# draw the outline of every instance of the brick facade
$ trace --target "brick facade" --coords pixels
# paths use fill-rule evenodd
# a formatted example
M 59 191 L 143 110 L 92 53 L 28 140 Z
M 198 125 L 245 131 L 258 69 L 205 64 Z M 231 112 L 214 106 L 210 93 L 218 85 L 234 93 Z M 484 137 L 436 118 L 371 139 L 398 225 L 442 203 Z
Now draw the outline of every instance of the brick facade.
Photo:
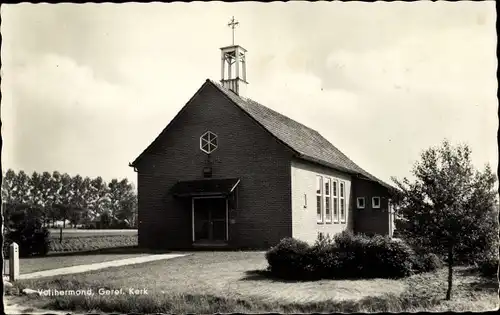
M 390 218 L 388 208 L 388 194 L 387 189 L 371 181 L 355 178 L 353 181 L 353 192 L 356 198 L 353 198 L 353 211 L 355 218 L 354 227 L 354 231 L 370 234 L 380 234 L 384 235 L 389 234 L 390 228 Z M 365 197 L 365 209 L 357 209 L 356 197 Z M 380 208 L 372 208 L 372 197 L 380 197 Z
M 155 144 L 136 165 L 138 173 L 139 217 L 139 245 L 144 247 L 187 248 L 192 247 L 191 199 L 178 199 L 169 194 L 169 190 L 177 181 L 203 179 L 203 168 L 207 161 L 207 155 L 199 149 L 199 137 L 208 130 L 217 134 L 219 143 L 218 149 L 211 154 L 213 165 L 213 178 L 240 178 L 238 189 L 238 209 L 229 210 L 229 242 L 230 247 L 249 248 L 266 248 L 276 243 L 283 237 L 291 236 L 290 151 L 276 140 L 265 130 L 249 118 L 213 86 L 206 84 L 181 111 L 168 128 L 168 132 L 162 135 Z

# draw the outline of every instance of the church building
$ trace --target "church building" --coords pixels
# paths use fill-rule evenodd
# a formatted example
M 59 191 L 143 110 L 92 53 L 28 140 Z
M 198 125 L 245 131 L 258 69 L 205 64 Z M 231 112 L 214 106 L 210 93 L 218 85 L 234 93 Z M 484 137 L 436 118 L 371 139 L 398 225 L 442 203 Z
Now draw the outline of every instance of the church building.
M 148 248 L 189 249 L 199 248 L 264 249 L 277 244 L 283 238 L 292 237 L 312 243 L 320 233 L 333 235 L 345 230 L 370 234 L 393 235 L 394 225 L 389 196 L 393 188 L 364 170 L 316 131 L 273 110 L 247 97 L 245 89 L 247 85 L 246 50 L 235 44 L 221 48 L 221 81 L 217 82 L 207 79 L 180 111 L 157 137 L 130 165 L 138 174 L 138 234 L 139 246 Z

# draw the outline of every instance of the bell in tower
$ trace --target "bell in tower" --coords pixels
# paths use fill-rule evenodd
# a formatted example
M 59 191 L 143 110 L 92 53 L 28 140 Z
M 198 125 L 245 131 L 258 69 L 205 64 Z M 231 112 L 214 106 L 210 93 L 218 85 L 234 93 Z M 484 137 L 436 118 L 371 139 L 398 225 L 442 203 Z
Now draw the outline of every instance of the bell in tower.
M 239 23 L 233 17 L 228 24 L 232 29 L 233 41 L 232 45 L 221 48 L 221 83 L 226 88 L 241 96 L 245 96 L 246 88 L 248 83 L 246 80 L 246 59 L 245 57 L 246 51 L 243 47 L 234 44 L 234 29 Z

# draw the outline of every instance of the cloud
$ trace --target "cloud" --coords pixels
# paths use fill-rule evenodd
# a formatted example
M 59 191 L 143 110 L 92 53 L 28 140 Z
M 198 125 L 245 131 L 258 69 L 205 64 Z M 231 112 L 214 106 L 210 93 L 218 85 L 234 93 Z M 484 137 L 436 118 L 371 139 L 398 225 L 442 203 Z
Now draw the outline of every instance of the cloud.
M 140 114 L 134 103 L 135 95 L 128 90 L 95 77 L 91 68 L 78 64 L 67 57 L 51 54 L 31 57 L 29 62 L 21 66 L 4 69 L 6 75 L 11 81 L 7 80 L 7 92 L 2 105 L 6 105 L 1 112 L 6 126 L 4 138 L 6 142 L 11 142 L 9 150 L 4 151 L 5 165 L 12 164 L 22 169 L 31 170 L 70 170 L 87 174 L 96 174 L 95 163 L 89 162 L 98 159 L 99 154 L 112 155 L 111 144 L 123 142 L 122 138 L 128 138 L 133 132 L 124 128 Z

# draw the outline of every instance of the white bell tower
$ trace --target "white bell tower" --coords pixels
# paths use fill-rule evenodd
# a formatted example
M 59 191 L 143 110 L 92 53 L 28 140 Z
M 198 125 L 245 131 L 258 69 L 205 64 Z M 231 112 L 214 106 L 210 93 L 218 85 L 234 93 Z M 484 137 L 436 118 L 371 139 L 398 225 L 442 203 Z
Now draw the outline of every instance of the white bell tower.
M 246 80 L 246 49 L 238 45 L 234 45 L 234 29 L 239 23 L 232 17 L 231 21 L 227 24 L 232 28 L 232 38 L 233 40 L 232 45 L 221 48 L 221 82 L 224 87 L 229 89 L 238 95 L 245 96 L 246 91 L 246 87 L 248 83 Z

